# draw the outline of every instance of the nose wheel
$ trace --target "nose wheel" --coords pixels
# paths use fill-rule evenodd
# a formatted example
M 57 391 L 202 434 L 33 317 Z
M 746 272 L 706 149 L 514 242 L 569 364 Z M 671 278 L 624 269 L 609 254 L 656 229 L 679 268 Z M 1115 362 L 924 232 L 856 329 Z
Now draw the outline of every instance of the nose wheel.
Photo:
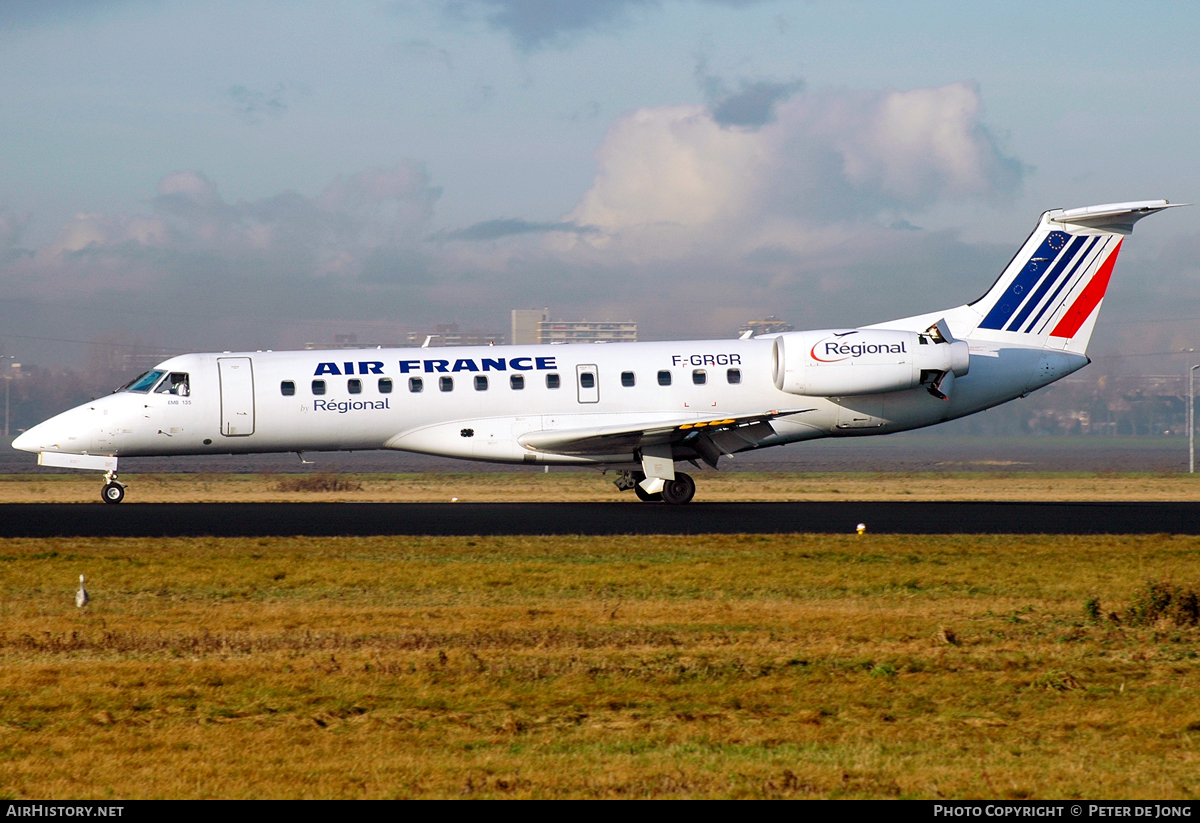
M 106 473 L 105 478 L 107 482 L 102 491 L 102 500 L 108 504 L 117 504 L 121 502 L 125 495 L 125 485 L 116 480 L 116 471 Z

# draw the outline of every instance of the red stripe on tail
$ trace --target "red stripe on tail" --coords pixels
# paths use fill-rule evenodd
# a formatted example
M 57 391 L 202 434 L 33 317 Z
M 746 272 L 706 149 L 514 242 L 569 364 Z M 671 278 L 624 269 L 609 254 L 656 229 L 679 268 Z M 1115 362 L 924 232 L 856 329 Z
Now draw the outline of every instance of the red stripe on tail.
M 1107 259 L 1051 332 L 1049 336 L 1068 338 L 1073 337 L 1091 314 L 1104 296 L 1119 252 L 1122 240 L 1120 240 Z

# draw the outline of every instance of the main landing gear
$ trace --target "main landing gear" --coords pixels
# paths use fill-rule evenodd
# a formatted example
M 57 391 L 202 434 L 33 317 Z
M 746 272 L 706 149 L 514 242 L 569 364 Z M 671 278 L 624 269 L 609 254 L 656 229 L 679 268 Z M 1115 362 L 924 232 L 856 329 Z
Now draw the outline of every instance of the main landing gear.
M 117 480 L 117 474 L 115 470 L 105 473 L 106 485 L 103 487 L 101 496 L 103 501 L 108 504 L 117 504 L 121 502 L 125 495 L 125 484 L 121 483 Z
M 675 480 L 664 481 L 661 497 L 664 502 L 677 505 L 690 502 L 695 495 L 696 485 L 690 476 L 684 473 L 675 472 Z
M 618 473 L 615 485 L 621 490 L 633 490 L 640 501 L 647 502 L 665 502 L 676 506 L 690 502 L 695 495 L 696 485 L 693 479 L 685 473 L 675 472 L 675 480 L 663 480 L 661 491 L 652 493 L 645 490 L 641 484 L 647 476 L 641 471 L 623 472 Z

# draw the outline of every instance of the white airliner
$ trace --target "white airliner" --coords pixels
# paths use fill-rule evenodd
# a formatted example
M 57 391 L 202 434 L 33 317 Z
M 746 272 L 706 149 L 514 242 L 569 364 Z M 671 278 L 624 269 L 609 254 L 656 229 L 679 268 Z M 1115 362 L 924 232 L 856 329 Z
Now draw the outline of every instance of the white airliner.
M 679 460 L 716 467 L 723 455 L 818 438 L 875 435 L 923 427 L 971 414 L 1030 393 L 1087 365 L 1086 350 L 1122 241 L 1138 219 L 1178 204 L 1156 200 L 1047 211 L 994 285 L 975 303 L 860 328 L 801 331 L 744 339 L 592 345 L 189 354 L 168 359 L 114 393 L 60 414 L 17 437 L 13 447 L 38 454 L 39 465 L 105 471 L 104 501 L 118 504 L 126 492 L 116 473 L 120 457 L 387 449 L 498 463 L 582 465 L 616 469 L 616 485 L 644 499 L 686 504 L 696 492 L 694 480 L 674 468 Z

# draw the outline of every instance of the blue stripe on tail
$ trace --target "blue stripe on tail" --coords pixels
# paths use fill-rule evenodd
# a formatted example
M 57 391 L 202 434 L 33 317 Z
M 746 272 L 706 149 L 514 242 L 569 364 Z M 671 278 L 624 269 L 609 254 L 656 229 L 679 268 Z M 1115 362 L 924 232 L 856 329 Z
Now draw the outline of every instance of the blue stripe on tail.
M 1079 252 L 1086 241 L 1085 237 L 1074 237 L 1066 250 L 1048 274 L 1039 284 L 1031 297 L 1008 325 L 1005 330 L 1014 331 L 1020 331 L 1024 322 L 1053 286 Z
M 1063 247 L 1067 244 L 1069 237 L 1065 232 L 1052 231 L 1048 235 L 1017 276 L 980 324 L 980 328 L 1002 330 L 1009 320 L 1020 306 L 1025 296 L 1036 284 Z
M 1048 324 L 1053 315 L 1056 308 L 1056 301 L 1063 289 L 1073 282 L 1077 273 L 1081 268 L 1085 271 L 1090 264 L 1088 260 L 1092 258 L 1092 251 L 1104 244 L 1100 238 L 1093 237 L 1069 273 L 1061 281 L 1051 296 L 1029 325 L 1029 332 L 1034 333 L 1041 333 L 1034 329 L 1049 309 L 1051 313 L 1046 318 Z M 1100 253 L 1096 258 L 1103 257 Z

